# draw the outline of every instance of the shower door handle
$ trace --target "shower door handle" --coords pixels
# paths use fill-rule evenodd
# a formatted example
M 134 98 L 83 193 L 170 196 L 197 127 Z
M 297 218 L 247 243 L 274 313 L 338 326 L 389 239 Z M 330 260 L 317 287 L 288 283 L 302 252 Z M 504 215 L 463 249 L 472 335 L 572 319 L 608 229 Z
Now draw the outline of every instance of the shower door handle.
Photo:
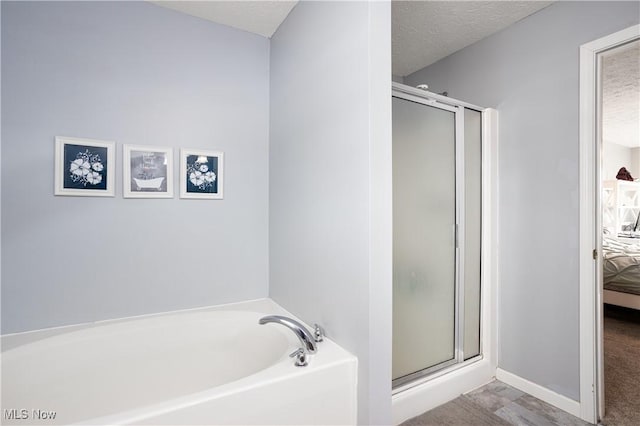
M 459 249 L 459 227 L 457 223 L 452 227 L 454 228 L 453 233 L 454 231 L 454 240 L 456 250 L 458 247 Z

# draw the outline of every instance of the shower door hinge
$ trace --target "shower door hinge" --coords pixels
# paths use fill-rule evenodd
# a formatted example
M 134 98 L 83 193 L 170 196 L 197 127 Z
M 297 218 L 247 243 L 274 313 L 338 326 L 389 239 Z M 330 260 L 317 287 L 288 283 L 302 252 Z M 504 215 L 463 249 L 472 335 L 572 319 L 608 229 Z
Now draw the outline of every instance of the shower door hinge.
M 597 258 L 597 250 L 595 249 L 593 249 L 592 256 L 593 254 L 593 259 L 596 260 Z

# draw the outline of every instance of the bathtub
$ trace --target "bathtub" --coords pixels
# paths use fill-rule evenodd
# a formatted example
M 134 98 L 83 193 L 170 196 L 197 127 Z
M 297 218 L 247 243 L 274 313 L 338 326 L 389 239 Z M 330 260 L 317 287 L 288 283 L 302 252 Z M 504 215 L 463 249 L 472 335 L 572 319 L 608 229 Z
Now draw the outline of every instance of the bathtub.
M 357 359 L 329 339 L 318 344 L 318 350 L 307 367 L 296 367 L 289 354 L 299 347 L 299 341 L 291 331 L 278 324 L 258 325 L 258 318 L 271 314 L 293 316 L 268 299 L 231 305 L 9 335 L 2 336 L 2 424 L 202 424 L 278 424 L 356 424 L 356 405 Z

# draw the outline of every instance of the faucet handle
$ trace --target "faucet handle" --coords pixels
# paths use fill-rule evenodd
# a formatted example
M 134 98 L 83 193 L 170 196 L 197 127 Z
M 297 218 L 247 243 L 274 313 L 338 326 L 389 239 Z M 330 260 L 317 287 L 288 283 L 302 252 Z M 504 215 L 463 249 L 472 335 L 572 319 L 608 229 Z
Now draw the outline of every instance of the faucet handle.
M 315 342 L 323 342 L 324 332 L 320 325 L 316 323 L 315 325 L 314 323 L 314 331 L 313 333 Z
M 299 367 L 303 367 L 308 365 L 308 358 L 306 353 L 304 349 L 303 348 L 299 348 L 288 356 L 291 358 L 295 357 L 296 358 L 295 365 Z

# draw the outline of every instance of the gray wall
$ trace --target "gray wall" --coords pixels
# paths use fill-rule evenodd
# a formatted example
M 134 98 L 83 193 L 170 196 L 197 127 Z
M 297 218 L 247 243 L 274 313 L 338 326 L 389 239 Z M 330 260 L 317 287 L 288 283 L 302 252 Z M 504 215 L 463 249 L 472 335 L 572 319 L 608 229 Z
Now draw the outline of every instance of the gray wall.
M 2 333 L 11 332 L 264 297 L 268 296 L 268 184 L 269 40 L 143 2 L 2 2 Z M 121 144 L 143 144 L 174 147 L 176 171 L 179 147 L 221 150 L 225 152 L 225 199 L 218 201 L 200 200 L 122 199 Z M 58 197 L 53 196 L 54 136 L 58 135 L 113 140 L 117 141 L 116 198 Z
M 390 248 L 390 220 L 381 232 L 383 239 L 377 240 L 372 228 L 371 209 L 372 198 L 382 194 L 372 195 L 371 159 L 373 146 L 390 152 L 390 8 L 388 3 L 369 4 L 365 2 L 300 2 L 271 39 L 270 209 L 270 295 L 281 305 L 310 323 L 317 322 L 325 326 L 328 335 L 357 356 L 359 361 L 359 423 L 390 424 L 391 271 L 390 250 L 380 263 L 389 267 L 379 282 L 370 269 L 370 257 L 377 248 L 372 245 L 381 242 Z M 390 179 L 390 170 L 378 169 L 382 178 Z M 380 324 L 376 336 L 369 331 L 372 323 Z M 391 206 L 389 190 L 386 206 Z
M 579 234 L 579 45 L 638 23 L 640 12 L 638 2 L 558 2 L 506 29 L 405 78 L 406 84 L 428 83 L 434 92 L 448 91 L 450 96 L 499 110 L 499 349 L 499 367 L 575 400 L 579 400 Z

